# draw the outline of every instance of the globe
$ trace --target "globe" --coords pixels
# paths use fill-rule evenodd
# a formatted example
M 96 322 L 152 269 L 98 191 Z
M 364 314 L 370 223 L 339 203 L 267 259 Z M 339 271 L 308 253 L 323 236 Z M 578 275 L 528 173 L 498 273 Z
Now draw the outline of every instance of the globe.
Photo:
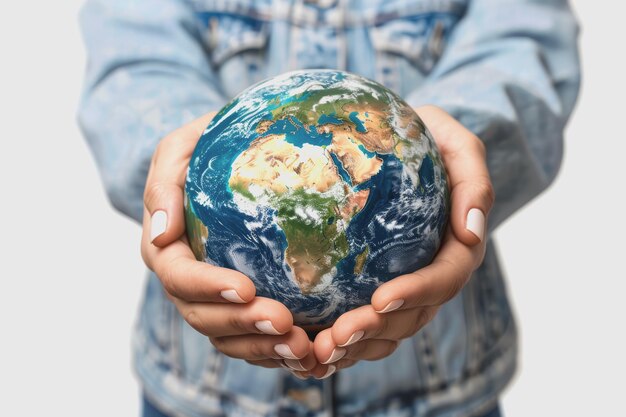
M 380 84 L 357 75 L 336 70 L 308 70 L 288 73 L 263 81 L 243 91 L 221 110 L 210 123 L 199 140 L 190 161 L 185 186 L 185 215 L 188 240 L 196 258 L 207 263 L 237 270 L 248 276 L 255 284 L 258 296 L 268 297 L 284 303 L 293 314 L 295 324 L 311 329 L 328 327 L 344 312 L 369 303 L 375 289 L 386 281 L 428 265 L 438 251 L 449 214 L 449 194 L 445 169 L 433 138 L 413 109 L 396 94 Z

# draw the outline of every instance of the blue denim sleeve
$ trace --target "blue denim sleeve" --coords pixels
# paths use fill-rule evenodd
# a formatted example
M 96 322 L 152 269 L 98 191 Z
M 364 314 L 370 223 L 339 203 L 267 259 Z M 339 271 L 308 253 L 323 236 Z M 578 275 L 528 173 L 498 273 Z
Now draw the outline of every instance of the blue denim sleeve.
M 580 74 L 577 44 L 578 24 L 565 0 L 472 0 L 465 15 L 451 34 L 443 56 L 424 84 L 408 95 L 406 100 L 412 105 L 433 104 L 442 107 L 483 140 L 487 149 L 487 160 L 496 194 L 496 202 L 490 216 L 491 231 L 515 211 L 542 191 L 552 182 L 559 168 L 563 152 L 563 130 L 575 103 L 579 88 Z
M 81 27 L 88 54 L 88 65 L 84 88 L 78 113 L 79 124 L 95 157 L 108 197 L 115 208 L 139 222 L 143 214 L 143 192 L 151 156 L 159 140 L 168 133 L 204 113 L 221 108 L 226 102 L 217 85 L 201 41 L 202 31 L 193 15 L 193 11 L 185 0 L 130 1 L 126 0 L 88 0 L 80 12 Z

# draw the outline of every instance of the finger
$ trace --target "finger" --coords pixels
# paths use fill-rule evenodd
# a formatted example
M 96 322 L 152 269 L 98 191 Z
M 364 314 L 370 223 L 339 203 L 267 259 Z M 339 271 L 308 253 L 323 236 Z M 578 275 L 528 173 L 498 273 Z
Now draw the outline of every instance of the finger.
M 314 356 L 310 355 L 310 342 L 304 330 L 296 326 L 292 328 L 289 332 L 283 335 L 274 336 L 270 335 L 248 334 L 243 335 L 220 337 L 209 337 L 212 344 L 221 352 L 230 357 L 249 360 L 262 360 L 266 359 L 283 360 L 286 365 L 293 369 L 301 371 L 305 371 L 314 367 L 316 362 Z
M 456 239 L 452 233 L 448 231 L 446 238 L 436 257 L 431 264 L 412 273 L 399 276 L 380 285 L 372 295 L 371 304 L 376 311 L 387 314 L 389 312 L 400 309 L 410 309 L 420 306 L 440 305 L 448 301 L 456 295 L 468 281 L 473 271 L 479 266 L 484 254 L 484 245 L 472 246 L 467 246 Z
M 356 360 L 361 360 L 372 361 L 384 358 L 392 354 L 397 348 L 401 340 L 375 339 L 365 339 L 367 340 L 362 340 L 348 347 L 346 356 L 344 358 Z
M 311 341 L 309 340 L 309 349 L 307 354 L 305 357 L 298 360 L 283 359 L 283 363 L 289 368 L 293 371 L 299 371 L 311 373 L 313 369 L 319 365 L 319 363 L 316 358 L 312 350 Z
M 176 298 L 172 298 L 178 310 L 187 323 L 200 333 L 210 337 L 221 337 L 251 334 L 282 335 L 293 330 L 293 317 L 290 311 L 280 302 L 264 297 L 256 297 L 246 304 L 210 303 L 189 303 Z M 304 329 L 300 331 L 305 334 Z
M 345 353 L 333 353 L 341 359 L 347 356 L 350 347 L 362 341 L 375 339 L 398 340 L 412 336 L 432 318 L 436 312 L 436 308 L 431 308 L 427 311 L 423 308 L 418 309 L 400 310 L 383 314 L 377 313 L 371 305 L 366 305 L 347 312 L 340 316 L 330 329 L 332 336 L 332 345 L 345 349 Z M 323 340 L 323 334 L 318 347 L 314 346 L 321 363 L 327 362 L 333 354 L 329 349 L 330 341 Z M 316 337 L 316 345 L 318 341 Z
M 344 358 L 349 358 L 357 360 L 378 360 L 391 354 L 397 347 L 399 339 L 387 339 L 381 338 L 373 339 L 361 338 L 361 340 L 355 343 L 345 347 L 336 346 L 332 336 L 331 328 L 317 335 L 314 345 L 314 351 L 318 360 L 322 364 L 332 364 Z
M 308 371 L 308 375 L 309 375 L 317 379 L 325 379 L 329 377 L 337 371 L 337 368 L 335 364 L 321 364 L 318 362 L 316 362 L 316 366 L 312 369 Z
M 277 359 L 263 359 L 261 360 L 245 360 L 252 365 L 259 366 L 267 368 L 277 368 L 286 367 L 286 365 L 283 365 L 281 361 Z
M 255 361 L 249 360 L 245 361 L 253 365 L 269 368 L 283 368 L 285 369 L 298 378 L 304 380 L 308 379 L 311 375 L 311 371 L 296 371 L 284 364 L 283 360 L 266 359 L 266 360 Z
M 303 371 L 297 366 L 293 366 L 293 364 L 288 364 L 289 366 L 286 365 L 297 377 L 302 378 L 306 378 L 311 376 L 319 379 L 323 379 L 328 377 L 334 372 L 336 368 L 332 366 L 320 364 L 315 354 L 314 349 L 314 343 L 309 340 L 309 353 L 305 359 L 307 362 L 302 364 L 307 368 L 307 371 Z M 309 368 L 310 363 L 314 364 Z
M 225 302 L 246 303 L 254 298 L 256 291 L 255 285 L 247 276 L 236 270 L 220 267 L 197 261 L 188 245 L 182 240 L 178 240 L 163 248 L 159 248 L 149 244 L 145 235 L 142 247 L 142 256 L 147 266 L 156 273 L 168 294 L 188 302 Z
M 333 364 L 336 368 L 335 372 L 337 372 L 342 369 L 348 368 L 354 365 L 360 361 L 348 358 L 345 358 Z
M 203 131 L 212 118 L 214 114 L 209 113 L 174 131 L 161 140 L 153 155 L 144 192 L 144 204 L 147 214 L 147 222 L 144 222 L 144 233 L 148 233 L 150 243 L 162 247 L 176 240 L 184 233 L 183 190 L 187 167 L 195 146 Z
M 416 110 L 433 136 L 441 153 L 448 176 L 451 194 L 452 207 L 450 220 L 455 234 L 459 240 L 468 245 L 474 245 L 484 240 L 486 223 L 486 218 L 493 205 L 495 197 L 486 162 L 486 150 L 483 142 L 452 117 L 442 110 L 433 106 L 424 106 Z
M 250 364 L 267 368 L 283 368 L 285 369 L 295 376 L 300 379 L 306 380 L 310 376 L 310 371 L 306 371 L 302 372 L 300 371 L 296 371 L 284 364 L 283 360 L 268 359 L 264 360 L 260 360 L 256 361 L 252 360 L 245 360 Z
M 313 350 L 319 363 L 323 365 L 331 364 L 339 360 L 345 356 L 347 348 L 339 347 L 333 338 L 332 333 L 332 327 L 321 331 L 317 334 L 313 343 Z

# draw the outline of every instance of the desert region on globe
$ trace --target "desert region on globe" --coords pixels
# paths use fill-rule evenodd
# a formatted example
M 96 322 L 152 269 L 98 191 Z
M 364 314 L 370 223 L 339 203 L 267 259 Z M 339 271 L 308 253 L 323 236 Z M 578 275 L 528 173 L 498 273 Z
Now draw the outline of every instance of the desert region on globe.
M 328 325 L 344 312 L 367 303 L 378 285 L 400 274 L 411 272 L 430 263 L 440 244 L 449 211 L 449 199 L 445 171 L 434 141 L 417 115 L 402 99 L 378 83 L 350 73 L 328 70 L 310 70 L 284 74 L 250 87 L 234 99 L 217 114 L 199 141 L 190 162 L 185 191 L 187 231 L 191 246 L 198 260 L 241 271 L 254 281 L 258 295 L 273 298 L 284 303 L 293 312 L 295 324 Z

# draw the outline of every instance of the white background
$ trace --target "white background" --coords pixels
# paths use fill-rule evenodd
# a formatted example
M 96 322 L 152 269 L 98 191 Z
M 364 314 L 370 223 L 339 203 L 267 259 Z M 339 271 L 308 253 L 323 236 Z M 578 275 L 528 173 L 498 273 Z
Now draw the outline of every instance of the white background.
M 139 255 L 139 227 L 113 211 L 107 203 L 93 160 L 75 124 L 75 113 L 85 61 L 76 19 L 80 0 L 2 2 L 0 9 L 0 135 L 0 416 L 64 415 L 69 416 L 138 416 L 138 389 L 130 368 L 130 333 L 141 295 L 144 271 Z M 506 417 L 626 415 L 626 363 L 625 304 L 626 216 L 625 173 L 626 137 L 623 128 L 626 118 L 624 100 L 626 71 L 623 42 L 626 38 L 625 9 L 621 2 L 604 3 L 579 0 L 573 2 L 583 26 L 581 46 L 584 66 L 584 85 L 574 117 L 567 131 L 566 159 L 556 182 L 548 191 L 519 212 L 497 231 L 510 294 L 521 333 L 520 367 L 513 382 L 502 397 Z

